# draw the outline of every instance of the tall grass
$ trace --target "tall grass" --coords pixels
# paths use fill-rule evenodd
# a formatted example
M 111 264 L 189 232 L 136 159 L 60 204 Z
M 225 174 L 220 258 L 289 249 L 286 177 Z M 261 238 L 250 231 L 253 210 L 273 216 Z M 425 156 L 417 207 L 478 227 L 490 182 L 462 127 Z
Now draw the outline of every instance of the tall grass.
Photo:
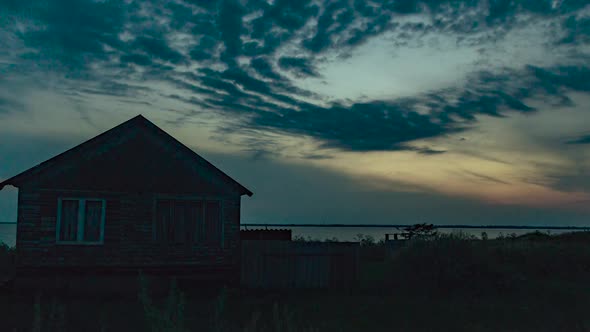
M 66 332 L 66 306 L 58 298 L 54 297 L 50 300 L 48 307 L 42 305 L 42 298 L 41 294 L 36 294 L 33 306 L 33 313 L 34 315 L 31 330 L 35 332 Z
M 185 307 L 185 299 L 183 294 L 177 289 L 176 281 L 172 278 L 168 295 L 164 304 L 163 308 L 158 307 L 149 295 L 149 286 L 146 278 L 143 274 L 139 274 L 139 301 L 142 306 L 147 328 L 153 332 L 183 332 L 188 331 L 185 325 L 184 317 Z
M 236 332 L 240 331 L 259 332 L 265 331 L 274 332 L 316 331 L 317 330 L 301 325 L 295 318 L 295 312 L 285 305 L 281 306 L 275 303 L 272 308 L 272 312 L 263 315 L 258 311 L 253 311 L 249 319 L 243 326 L 236 319 L 235 313 L 230 313 L 228 309 L 228 302 L 231 301 L 228 289 L 224 287 L 211 303 L 210 319 L 195 323 L 199 326 L 188 327 L 185 320 L 186 306 L 186 298 L 176 285 L 176 281 L 172 279 L 167 297 L 163 304 L 158 305 L 149 293 L 149 285 L 145 276 L 140 274 L 138 280 L 140 284 L 138 298 L 143 310 L 143 315 L 145 319 L 145 325 L 148 331 L 157 332 L 178 332 L 199 331 L 222 332 Z
M 391 262 L 391 277 L 393 282 L 398 282 L 440 292 L 497 292 L 514 291 L 541 282 L 573 282 L 587 280 L 590 276 L 590 243 L 582 241 L 567 241 L 557 237 L 544 241 L 530 241 L 512 237 L 495 240 L 476 240 L 472 237 L 460 233 L 458 234 L 442 234 L 431 240 L 412 240 L 405 248 L 401 248 Z
M 69 299 L 37 295 L 34 300 L 28 299 L 27 327 L 36 332 L 79 331 L 72 322 L 80 312 L 88 313 L 85 317 L 93 331 L 120 331 L 125 324 L 131 330 L 158 332 L 232 332 L 237 331 L 266 332 L 323 331 L 385 330 L 380 324 L 395 316 L 398 320 L 406 319 L 404 331 L 420 325 L 424 331 L 445 329 L 446 325 L 473 326 L 472 330 L 486 331 L 501 330 L 524 319 L 531 325 L 529 329 L 520 327 L 512 330 L 557 330 L 560 324 L 569 324 L 564 330 L 574 330 L 574 326 L 590 327 L 590 321 L 583 316 L 590 302 L 590 290 L 587 285 L 590 275 L 590 233 L 553 236 L 537 235 L 480 240 L 462 233 L 442 234 L 426 239 L 417 238 L 407 241 L 406 245 L 383 257 L 375 252 L 386 250 L 386 245 L 367 241 L 360 248 L 366 252 L 362 259 L 381 268 L 369 269 L 369 263 L 360 267 L 374 274 L 367 286 L 378 291 L 371 293 L 302 293 L 284 297 L 267 297 L 263 299 L 238 293 L 226 288 L 220 290 L 213 299 L 207 296 L 200 298 L 198 292 L 183 292 L 182 285 L 171 278 L 167 293 L 160 297 L 155 295 L 153 286 L 143 274 L 139 276 L 137 298 L 118 307 L 131 322 L 109 320 L 109 306 L 87 300 L 76 306 Z M 355 315 L 362 316 L 369 328 L 352 327 L 350 322 L 357 319 Z M 429 323 L 423 318 L 427 311 L 430 315 L 442 312 Z M 488 313 L 493 310 L 503 311 L 497 316 Z M 445 318 L 450 315 L 464 315 L 459 318 Z M 370 326 L 370 320 L 379 321 Z M 487 324 L 498 328 L 485 328 Z M 392 297 L 385 293 L 396 293 Z M 444 319 L 444 323 L 434 321 Z

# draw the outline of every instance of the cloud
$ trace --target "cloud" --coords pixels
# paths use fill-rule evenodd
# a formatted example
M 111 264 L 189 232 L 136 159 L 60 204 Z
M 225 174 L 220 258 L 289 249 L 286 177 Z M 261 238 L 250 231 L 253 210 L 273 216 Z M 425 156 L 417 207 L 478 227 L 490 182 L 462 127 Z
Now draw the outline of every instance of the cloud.
M 316 17 L 319 11 L 319 6 L 310 0 L 293 1 L 285 0 L 277 0 L 271 5 L 265 1 L 253 2 L 250 7 L 254 10 L 262 10 L 262 15 L 256 18 L 251 21 L 251 32 L 250 37 L 253 40 L 245 45 L 245 51 L 252 56 L 273 54 L 282 44 L 291 42 L 297 32 L 304 28 L 309 21 Z M 272 29 L 277 26 L 279 29 Z
M 215 48 L 218 44 L 218 40 L 211 36 L 207 35 L 200 36 L 199 42 L 189 53 L 192 60 L 203 62 L 207 60 L 211 60 L 214 59 L 214 54 Z
M 146 52 L 148 57 L 152 57 L 160 59 L 166 61 L 168 61 L 174 64 L 179 64 L 185 61 L 184 56 L 180 53 L 169 46 L 165 40 L 164 36 L 152 35 L 148 33 L 137 37 L 132 44 L 132 49 L 140 49 Z
M 548 69 L 532 66 L 528 66 L 528 70 L 533 74 L 537 84 L 533 88 L 538 89 L 549 95 L 560 96 L 569 102 L 569 98 L 564 94 L 564 90 L 569 89 L 567 90 L 587 92 L 590 91 L 590 67 L 586 66 L 560 66 L 556 68 Z
M 463 0 L 389 0 L 377 1 L 345 0 L 327 1 L 305 0 L 139 1 L 53 0 L 0 1 L 0 91 L 11 91 L 0 96 L 0 116 L 12 116 L 12 111 L 25 110 L 24 99 L 13 98 L 13 91 L 29 91 L 38 105 L 54 92 L 76 99 L 64 113 L 79 110 L 88 121 L 95 120 L 121 100 L 145 104 L 124 106 L 147 113 L 166 111 L 164 122 L 176 126 L 206 123 L 215 134 L 213 145 L 222 141 L 243 153 L 243 159 L 215 155 L 246 184 L 258 184 L 252 188 L 261 199 L 253 202 L 245 216 L 292 217 L 305 210 L 304 218 L 316 218 L 325 210 L 335 220 L 402 218 L 435 218 L 437 223 L 463 218 L 469 222 L 507 220 L 506 215 L 476 202 L 433 194 L 397 192 L 378 193 L 354 192 L 372 179 L 349 179 L 330 171 L 277 162 L 295 156 L 297 161 L 320 165 L 336 164 L 341 156 L 360 155 L 340 152 L 411 151 L 415 160 L 433 162 L 457 156 L 461 145 L 478 146 L 478 139 L 466 132 L 490 121 L 496 123 L 551 108 L 574 105 L 575 92 L 590 93 L 589 20 L 586 0 Z M 403 62 L 397 50 L 412 50 L 408 67 L 390 71 L 392 78 L 416 77 L 415 90 L 401 91 L 367 80 L 333 95 L 316 88 L 333 76 L 354 81 L 360 68 L 345 67 L 354 55 L 373 62 L 372 52 L 385 50 L 391 44 L 391 54 L 365 68 L 387 69 L 388 64 Z M 587 169 L 567 165 L 550 172 L 540 185 L 565 190 L 589 190 Z M 491 167 L 518 169 L 522 161 L 483 147 L 463 154 Z M 503 187 L 520 185 L 491 171 L 461 166 L 459 171 L 465 179 Z M 424 59 L 432 68 L 441 63 L 441 76 L 447 75 L 445 84 L 421 85 L 425 80 L 411 66 L 421 66 Z M 48 155 L 22 150 L 6 151 L 17 157 L 1 170 L 6 177 L 30 164 L 30 157 Z M 590 140 L 583 132 L 559 148 L 579 152 Z M 508 212 L 519 223 L 524 210 L 531 222 L 538 222 L 539 211 L 513 209 Z M 464 49 L 452 59 L 437 56 L 443 45 Z M 415 214 L 428 202 L 446 207 L 424 216 Z M 371 97 L 352 97 L 347 92 L 365 83 Z M 533 41 L 520 31 L 539 27 L 548 32 Z M 355 215 L 354 209 L 341 209 L 348 202 L 362 205 L 371 216 Z M 290 137 L 306 146 L 282 152 Z M 446 144 L 453 133 L 467 136 L 470 140 Z M 344 64 L 338 76 L 328 70 L 335 61 Z M 282 197 L 272 196 L 285 187 L 298 188 Z M 19 81 L 27 88 L 3 89 Z M 450 71 L 466 72 L 456 81 Z M 302 192 L 311 193 L 297 206 Z M 532 51 L 527 48 L 533 43 L 542 45 Z M 554 213 L 551 220 L 561 220 L 562 215 Z M 551 157 L 554 147 L 544 147 Z M 390 210 L 386 202 L 398 202 Z M 6 135 L 5 140 L 23 141 Z M 322 197 L 336 197 L 326 202 Z
M 101 79 L 103 80 L 86 82 L 85 81 L 86 85 L 76 87 L 78 92 L 99 95 L 113 96 L 120 97 L 124 97 L 126 96 L 135 97 L 139 96 L 142 92 L 148 92 L 152 89 L 142 86 L 133 84 L 121 83 L 117 81 L 113 80 L 105 79 Z
M 148 56 L 140 54 L 134 53 L 133 54 L 129 54 L 121 56 L 120 58 L 120 62 L 123 63 L 131 63 L 142 66 L 148 66 L 152 64 L 152 60 Z
M 27 53 L 26 57 L 42 63 L 57 61 L 63 67 L 76 70 L 84 69 L 95 60 L 106 60 L 112 51 L 105 50 L 105 45 L 112 49 L 118 49 L 122 47 L 121 41 L 118 37 L 118 33 L 121 32 L 126 21 L 123 1 L 103 1 L 99 2 L 83 0 L 58 0 L 53 2 L 35 1 L 24 1 L 12 7 L 13 12 L 19 19 L 24 21 L 30 28 L 21 35 L 23 39 L 32 52 Z
M 353 21 L 355 17 L 354 11 L 349 6 L 348 1 L 341 0 L 329 3 L 326 3 L 325 7 L 318 19 L 315 34 L 312 38 L 308 39 L 303 42 L 303 46 L 314 53 L 322 52 L 332 45 L 332 36 L 337 35 L 346 29 Z
M 328 154 L 323 154 L 313 153 L 311 154 L 303 154 L 301 157 L 305 159 L 314 160 L 323 160 L 335 158 L 333 156 Z
M 465 174 L 470 175 L 480 180 L 482 180 L 486 182 L 490 182 L 508 185 L 511 183 L 501 179 L 476 172 L 467 170 L 466 170 L 461 171 Z
M 413 151 L 416 151 L 421 154 L 426 155 L 436 155 L 445 153 L 448 151 L 440 150 L 435 150 L 428 148 L 415 148 L 417 149 Z
M 276 80 L 284 79 L 281 75 L 276 72 L 271 65 L 268 60 L 262 57 L 257 57 L 253 59 L 252 60 L 250 64 L 255 71 L 259 74 L 268 78 Z
M 291 70 L 298 74 L 302 76 L 310 76 L 315 77 L 319 76 L 319 75 L 309 59 L 297 57 L 283 57 L 279 59 L 279 67 L 286 70 Z
M 210 95 L 203 102 L 228 114 L 245 115 L 242 122 L 236 123 L 230 131 L 237 132 L 252 128 L 292 135 L 304 135 L 318 140 L 321 147 L 355 151 L 409 150 L 426 155 L 440 154 L 446 151 L 427 148 L 418 148 L 411 143 L 418 140 L 438 137 L 466 130 L 476 123 L 479 115 L 502 117 L 508 112 L 530 113 L 537 110 L 528 104 L 528 99 L 535 96 L 540 98 L 551 97 L 567 98 L 568 91 L 586 91 L 588 87 L 583 79 L 588 69 L 583 67 L 562 67 L 547 69 L 531 66 L 526 66 L 520 70 L 508 70 L 500 73 L 482 72 L 471 75 L 469 87 L 433 91 L 421 96 L 396 100 L 377 100 L 369 102 L 338 103 L 322 106 L 300 100 L 297 95 L 278 92 L 280 85 L 253 77 L 245 68 L 235 68 L 219 71 L 201 68 L 198 75 L 193 75 L 193 79 L 209 89 L 182 83 L 193 91 Z M 256 58 L 252 67 L 258 74 L 275 79 L 281 77 L 264 58 Z
M 370 38 L 384 32 L 388 28 L 396 26 L 395 23 L 391 23 L 391 15 L 387 14 L 383 14 L 373 19 L 368 22 L 363 23 L 361 27 L 352 29 L 350 33 L 350 36 L 346 39 L 345 44 L 352 47 L 358 46 Z
M 404 219 L 407 223 L 420 222 L 430 222 L 438 224 L 456 224 L 458 219 L 467 224 L 499 224 L 542 225 L 553 225 L 562 223 L 583 225 L 587 220 L 587 214 L 546 207 L 529 208 L 525 207 L 483 203 L 470 197 L 450 197 L 431 190 L 418 190 L 413 186 L 411 192 L 404 183 L 390 182 L 380 190 L 366 188 L 372 179 L 367 177 L 354 177 L 306 164 L 291 163 L 273 159 L 254 159 L 243 156 L 204 152 L 205 157 L 253 190 L 255 194 L 243 208 L 243 222 L 248 223 L 262 222 L 287 223 L 296 223 L 304 220 L 311 223 L 331 222 L 336 223 L 397 223 Z
M 398 104 L 378 102 L 371 103 L 360 103 L 347 107 L 334 105 L 328 108 L 315 107 L 296 111 L 286 110 L 280 113 L 268 112 L 257 112 L 250 120 L 250 125 L 262 129 L 287 133 L 295 135 L 306 135 L 320 140 L 323 148 L 336 148 L 355 151 L 395 150 L 414 150 L 415 148 L 403 145 L 414 140 L 438 136 L 460 130 L 460 129 L 436 122 L 429 116 L 408 109 Z
M 300 29 L 308 22 L 310 18 L 314 17 L 318 14 L 319 8 L 312 0 L 304 0 L 295 2 L 287 0 L 277 0 L 271 5 L 264 1 L 260 3 L 260 7 L 262 7 L 264 12 L 262 16 L 255 20 L 253 24 L 253 35 L 256 37 L 260 37 L 264 35 L 264 27 L 268 25 L 264 22 L 269 22 L 269 24 L 274 24 L 284 29 L 292 31 Z
M 225 48 L 221 56 L 222 61 L 226 62 L 229 66 L 234 66 L 236 57 L 241 54 L 242 43 L 240 37 L 243 32 L 242 17 L 246 10 L 241 6 L 239 2 L 234 0 L 222 0 L 220 6 L 219 14 L 217 24 L 220 34 L 221 40 L 223 41 Z
M 416 146 L 418 141 L 463 131 L 476 125 L 480 115 L 502 117 L 511 112 L 531 113 L 537 110 L 528 101 L 533 98 L 557 100 L 560 105 L 570 103 L 568 91 L 590 92 L 590 68 L 573 52 L 571 63 L 544 66 L 533 64 L 517 69 L 496 68 L 471 73 L 467 85 L 435 90 L 409 97 L 368 100 L 331 100 L 296 83 L 298 79 L 316 79 L 321 77 L 320 65 L 329 51 L 339 56 L 381 34 L 389 33 L 392 42 L 401 44 L 427 34 L 454 36 L 458 41 L 468 39 L 475 45 L 507 33 L 516 26 L 549 17 L 554 18 L 565 32 L 560 43 L 575 45 L 588 42 L 588 18 L 580 13 L 586 4 L 582 1 L 513 0 L 493 1 L 338 1 L 326 2 L 277 0 L 273 2 L 254 0 L 245 3 L 234 0 L 224 0 L 215 2 L 175 1 L 151 3 L 119 1 L 60 0 L 52 1 L 2 2 L 3 15 L 23 24 L 16 36 L 28 47 L 22 58 L 29 63 L 28 74 L 33 75 L 41 64 L 47 70 L 63 72 L 78 84 L 81 92 L 118 96 L 132 96 L 144 91 L 140 84 L 128 83 L 129 78 L 168 84 L 177 90 L 174 95 L 185 104 L 238 117 L 234 130 L 241 131 L 252 129 L 307 136 L 316 139 L 322 147 L 356 151 L 393 150 L 410 150 L 425 155 L 439 154 L 445 151 Z
M 549 176 L 551 187 L 557 189 L 557 190 L 574 192 L 577 191 L 583 191 L 588 192 L 590 189 L 590 169 L 583 166 L 579 166 L 568 169 L 563 169 Z
M 590 41 L 590 17 L 579 17 L 575 15 L 571 15 L 562 22 L 563 29 L 568 32 L 567 34 L 560 42 L 564 44 L 572 44 L 585 43 Z
M 189 23 L 194 19 L 192 8 L 181 3 L 169 2 L 165 4 L 165 8 L 169 10 L 172 17 L 170 21 L 170 27 L 175 30 L 182 30 Z
M 575 145 L 582 144 L 590 144 L 590 135 L 586 135 L 566 142 L 566 144 L 571 144 Z
M 25 105 L 20 102 L 13 99 L 5 98 L 1 96 L 0 97 L 0 114 L 6 113 L 10 113 L 16 111 L 21 111 L 25 109 Z

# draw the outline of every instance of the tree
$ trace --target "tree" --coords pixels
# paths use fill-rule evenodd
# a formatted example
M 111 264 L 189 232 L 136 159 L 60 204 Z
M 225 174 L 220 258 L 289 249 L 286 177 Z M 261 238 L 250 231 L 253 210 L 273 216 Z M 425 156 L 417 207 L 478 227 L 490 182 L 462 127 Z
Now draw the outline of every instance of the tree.
M 423 239 L 428 239 L 432 238 L 438 234 L 433 224 L 421 223 L 423 224 L 416 224 L 405 228 L 403 234 L 402 232 L 402 236 L 406 239 L 418 238 Z

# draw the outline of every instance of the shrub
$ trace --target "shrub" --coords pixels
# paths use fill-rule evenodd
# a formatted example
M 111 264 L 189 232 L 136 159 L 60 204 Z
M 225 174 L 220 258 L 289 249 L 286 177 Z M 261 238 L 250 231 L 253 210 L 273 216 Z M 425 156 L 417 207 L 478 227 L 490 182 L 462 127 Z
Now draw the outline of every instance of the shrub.
M 374 237 L 370 235 L 365 235 L 360 233 L 356 235 L 356 239 L 362 247 L 363 246 L 367 247 L 370 246 L 374 246 L 376 243 Z

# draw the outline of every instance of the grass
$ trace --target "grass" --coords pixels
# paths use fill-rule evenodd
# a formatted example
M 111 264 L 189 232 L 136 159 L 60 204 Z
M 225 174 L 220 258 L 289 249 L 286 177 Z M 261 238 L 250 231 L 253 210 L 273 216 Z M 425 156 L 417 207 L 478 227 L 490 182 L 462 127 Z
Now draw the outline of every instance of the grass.
M 400 269 L 400 273 L 392 271 L 392 279 L 400 278 L 404 281 L 414 284 L 428 285 L 427 288 L 445 292 L 494 292 L 513 291 L 539 283 L 581 283 L 590 277 L 590 240 L 588 234 L 576 234 L 580 241 L 573 241 L 572 236 L 567 234 L 540 241 L 515 238 L 482 241 L 472 239 L 464 235 L 445 235 L 431 241 L 415 241 L 400 251 L 391 266 Z
M 389 256 L 384 245 L 365 240 L 361 248 L 361 277 L 359 289 L 344 292 L 326 291 L 305 291 L 274 293 L 254 293 L 231 289 L 219 289 L 213 293 L 206 289 L 181 289 L 173 279 L 164 297 L 150 293 L 152 287 L 146 278 L 139 278 L 140 288 L 135 297 L 96 299 L 90 297 L 58 298 L 45 294 L 30 295 L 4 294 L 0 299 L 0 330 L 67 331 L 275 331 L 568 331 L 590 331 L 590 318 L 587 314 L 590 303 L 590 232 L 549 236 L 535 234 L 524 237 L 508 237 L 497 240 L 475 240 L 463 234 L 439 235 L 427 240 L 415 239 Z

